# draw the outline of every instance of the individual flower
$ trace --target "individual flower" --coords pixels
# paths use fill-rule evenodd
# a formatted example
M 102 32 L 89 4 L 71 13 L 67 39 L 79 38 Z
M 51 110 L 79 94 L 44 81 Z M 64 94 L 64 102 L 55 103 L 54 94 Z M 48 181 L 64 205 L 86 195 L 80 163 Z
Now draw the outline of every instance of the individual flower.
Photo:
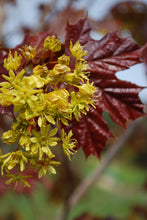
M 62 113 L 69 113 L 70 115 L 71 111 L 71 105 L 68 99 L 69 97 L 69 92 L 65 89 L 64 88 L 62 89 L 55 90 L 49 93 L 44 95 L 46 97 L 47 103 L 47 107 L 49 111 L 52 109 L 52 112 L 53 110 L 56 116 L 58 113 L 64 114 Z
M 63 130 L 65 129 L 62 129 L 61 134 L 62 145 L 64 154 L 70 159 L 71 159 L 71 155 L 73 155 L 76 151 L 75 152 L 76 145 L 76 141 L 77 143 L 76 139 L 70 138 L 74 135 L 73 134 L 71 129 L 67 135 L 65 131 Z
M 20 131 L 16 130 L 11 129 L 3 133 L 2 138 L 3 142 L 8 144 L 12 144 L 15 143 L 18 138 L 19 132 Z
M 53 52 L 57 52 L 61 50 L 61 44 L 60 40 L 53 35 L 51 36 L 49 36 L 45 39 L 44 44 L 44 48 L 52 51 Z
M 48 73 L 48 69 L 46 65 L 45 64 L 43 65 L 38 65 L 33 68 L 32 74 L 35 75 L 39 76 L 46 75 Z
M 45 175 L 46 175 L 48 171 L 49 174 L 56 174 L 56 170 L 55 170 L 54 166 L 56 166 L 60 165 L 60 162 L 53 159 L 55 157 L 53 154 L 52 157 L 47 161 L 45 160 L 41 163 L 43 163 L 40 167 L 38 175 L 39 177 L 40 178 Z
M 79 60 L 85 61 L 83 57 L 82 59 L 82 57 L 87 55 L 88 54 L 86 50 L 83 50 L 83 48 L 80 44 L 78 40 L 73 46 L 73 44 L 71 40 L 70 43 L 70 50 L 73 56 L 77 58 Z
M 30 45 L 27 45 L 22 47 L 24 49 L 20 49 L 20 50 L 25 58 L 28 60 L 32 60 L 36 55 L 36 51 L 34 46 Z
M 65 55 L 64 53 L 63 55 L 58 58 L 58 63 L 60 64 L 67 65 L 68 66 L 70 62 L 70 57 Z
M 19 165 L 21 173 L 25 168 L 25 163 L 29 162 L 28 161 L 26 157 L 24 156 L 23 152 L 19 150 L 19 151 L 14 152 L 10 153 L 7 154 L 1 157 L 2 159 L 5 158 L 1 167 L 1 172 L 3 176 L 4 174 L 4 168 L 10 170 L 11 170 L 17 165 Z
M 8 70 L 17 70 L 21 63 L 22 57 L 22 56 L 17 54 L 17 51 L 14 52 L 14 57 L 11 52 L 12 51 L 10 51 L 7 58 L 5 59 L 4 60 L 4 67 Z

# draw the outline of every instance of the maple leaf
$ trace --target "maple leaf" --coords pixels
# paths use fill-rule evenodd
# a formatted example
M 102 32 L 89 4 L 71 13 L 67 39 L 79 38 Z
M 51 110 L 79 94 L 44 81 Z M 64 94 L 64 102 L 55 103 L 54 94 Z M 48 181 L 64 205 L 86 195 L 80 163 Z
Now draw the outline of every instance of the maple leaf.
M 70 55 L 69 46 L 71 40 L 74 44 L 77 40 L 89 54 L 84 58 L 87 60 L 88 67 L 88 71 L 90 71 L 90 80 L 94 82 L 95 86 L 98 87 L 98 101 L 96 105 L 96 109 L 89 108 L 91 109 L 86 116 L 82 116 L 78 124 L 74 119 L 70 125 L 70 129 L 72 128 L 74 135 L 78 141 L 80 146 L 82 146 L 87 158 L 91 154 L 92 154 L 98 157 L 103 149 L 107 140 L 111 135 L 108 126 L 104 120 L 102 114 L 103 111 L 107 111 L 114 122 L 125 128 L 127 120 L 134 119 L 144 115 L 143 110 L 144 105 L 142 104 L 140 99 L 138 95 L 142 88 L 132 83 L 120 80 L 115 76 L 115 72 L 129 68 L 131 66 L 141 62 L 140 55 L 141 57 L 142 48 L 140 48 L 129 38 L 119 38 L 116 33 L 110 33 L 98 41 L 91 38 L 90 35 L 91 28 L 88 23 L 86 19 L 81 19 L 77 24 L 73 25 L 67 24 L 66 30 L 65 41 L 65 50 L 67 55 Z
M 109 137 L 113 136 L 109 129 L 109 128 L 102 116 L 102 112 L 98 105 L 97 104 L 96 109 L 95 109 L 91 107 L 87 115 L 82 115 L 82 118 L 81 116 L 80 121 L 78 121 L 74 119 L 70 122 L 68 129 L 72 129 L 74 136 L 77 140 L 78 142 L 78 146 L 82 146 L 86 157 L 87 157 L 91 154 L 92 154 L 99 158 L 100 156 L 101 151 L 104 149 L 106 141 L 107 141 Z

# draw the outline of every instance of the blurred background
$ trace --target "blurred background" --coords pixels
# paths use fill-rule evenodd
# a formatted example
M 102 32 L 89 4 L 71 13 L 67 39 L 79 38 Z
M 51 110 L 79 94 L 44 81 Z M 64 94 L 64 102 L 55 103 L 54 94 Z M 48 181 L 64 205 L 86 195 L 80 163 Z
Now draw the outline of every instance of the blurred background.
M 134 1 L 108 0 L 31 0 L 0 0 L 0 38 L 1 46 L 5 46 L 12 48 L 22 42 L 25 34 L 34 34 L 38 32 L 49 30 L 52 34 L 56 34 L 61 40 L 64 40 L 64 29 L 67 21 L 74 24 L 76 21 L 87 16 L 92 29 L 91 33 L 91 37 L 95 39 L 100 39 L 109 32 L 117 31 L 118 35 L 122 37 L 131 36 L 133 40 L 141 46 L 147 42 L 147 0 Z M 138 124 L 134 132 L 124 145 L 123 149 L 120 151 L 98 182 L 96 181 L 82 199 L 71 211 L 68 218 L 70 220 L 147 220 L 147 118 L 143 118 Z M 82 179 L 88 177 L 102 163 L 96 158 L 91 156 L 86 160 L 83 152 L 80 149 L 77 154 L 73 157 L 71 163 L 63 159 L 63 165 L 57 169 L 57 175 L 43 178 L 39 181 L 35 172 L 31 173 L 33 177 L 30 181 L 31 189 L 18 186 L 16 192 L 4 184 L 4 180 L 0 177 L 0 220 L 44 220 L 49 219 L 54 220 L 59 219 L 63 211 L 65 202 Z M 117 77 L 121 79 L 128 80 L 142 86 L 147 86 L 147 80 L 145 64 L 138 64 L 125 71 L 117 73 Z M 117 125 L 110 119 L 109 115 L 105 113 L 104 116 L 109 125 L 113 134 L 119 138 L 125 131 Z M 7 117 L 0 116 L 0 137 L 4 131 L 8 129 L 10 122 Z M 142 101 L 147 105 L 147 89 L 144 89 L 140 94 Z M 104 153 L 115 144 L 116 138 L 109 140 Z

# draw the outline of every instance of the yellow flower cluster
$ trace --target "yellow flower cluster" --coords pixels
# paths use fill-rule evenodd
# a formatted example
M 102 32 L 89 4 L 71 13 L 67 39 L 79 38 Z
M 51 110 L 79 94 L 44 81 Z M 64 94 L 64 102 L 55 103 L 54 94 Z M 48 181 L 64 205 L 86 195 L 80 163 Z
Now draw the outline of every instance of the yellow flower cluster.
M 64 54 L 58 58 L 57 62 L 52 69 L 48 69 L 48 63 L 34 66 L 30 75 L 27 75 L 25 69 L 21 69 L 21 61 L 24 56 L 28 60 L 33 60 L 37 52 L 33 46 L 26 46 L 20 49 L 22 55 L 18 55 L 16 51 L 13 55 L 10 51 L 8 57 L 4 61 L 4 67 L 9 71 L 9 75 L 3 75 L 5 82 L 0 83 L 0 104 L 3 106 L 8 106 L 13 105 L 16 116 L 10 130 L 4 132 L 2 138 L 3 142 L 9 144 L 18 143 L 17 149 L 13 152 L 0 156 L 1 170 L 1 174 L 4 175 L 10 176 L 9 183 L 19 180 L 28 186 L 27 183 L 19 173 L 25 170 L 26 163 L 28 163 L 38 171 L 39 178 L 48 173 L 56 173 L 54 166 L 61 163 L 57 161 L 55 153 L 51 150 L 57 146 L 61 146 L 65 155 L 70 159 L 70 156 L 74 154 L 77 141 L 72 136 L 73 134 L 71 129 L 67 134 L 64 129 L 61 129 L 61 122 L 65 126 L 69 126 L 69 122 L 74 116 L 78 121 L 82 113 L 86 115 L 90 105 L 94 106 L 94 100 L 96 89 L 93 84 L 88 81 L 88 73 L 86 72 L 87 66 L 86 62 L 83 57 L 88 54 L 77 41 L 76 44 L 70 44 L 71 56 L 67 56 Z M 62 46 L 60 40 L 53 36 L 48 36 L 44 42 L 44 51 L 49 50 L 53 53 L 54 52 L 60 51 Z M 17 178 L 9 172 L 16 166 L 18 167 L 18 171 Z M 70 60 L 74 57 L 75 63 L 75 68 L 71 70 L 70 65 Z

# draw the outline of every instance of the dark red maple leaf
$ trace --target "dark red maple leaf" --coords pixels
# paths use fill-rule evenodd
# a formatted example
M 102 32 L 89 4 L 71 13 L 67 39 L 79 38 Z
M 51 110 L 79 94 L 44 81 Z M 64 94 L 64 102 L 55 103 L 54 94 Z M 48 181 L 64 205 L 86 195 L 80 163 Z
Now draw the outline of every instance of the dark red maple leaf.
M 70 123 L 68 129 L 72 129 L 74 136 L 78 141 L 78 146 L 82 146 L 85 154 L 87 158 L 91 153 L 97 157 L 100 157 L 100 154 L 103 149 L 104 149 L 106 141 L 108 140 L 108 138 L 112 136 L 112 135 L 108 126 L 102 116 L 102 112 L 98 105 L 97 104 L 96 109 L 95 109 L 91 107 L 87 115 L 82 115 L 82 118 L 81 116 L 80 121 L 76 121 L 74 118 Z
M 88 69 L 90 72 L 90 80 L 94 82 L 95 86 L 98 87 L 98 101 L 95 109 L 90 108 L 90 110 L 86 116 L 82 116 L 79 122 L 73 120 L 70 125 L 77 140 L 78 140 L 79 146 L 82 146 L 87 158 L 91 153 L 98 157 L 103 149 L 107 140 L 111 135 L 111 133 L 106 123 L 103 118 L 102 113 L 103 111 L 107 111 L 114 122 L 125 128 L 127 120 L 132 119 L 132 120 L 144 115 L 143 110 L 144 105 L 142 104 L 140 99 L 138 95 L 142 88 L 132 83 L 120 80 L 115 76 L 115 72 L 129 68 L 131 66 L 142 62 L 140 58 L 141 56 L 142 48 L 140 48 L 129 38 L 119 38 L 116 33 L 108 33 L 105 37 L 98 41 L 94 40 L 90 37 L 90 33 L 91 29 L 86 19 L 81 19 L 77 24 L 73 25 L 67 24 L 66 30 L 65 41 L 65 48 L 66 54 L 70 55 L 69 46 L 71 40 L 73 44 L 78 40 L 87 52 L 88 50 L 88 54 L 85 58 L 88 64 Z

